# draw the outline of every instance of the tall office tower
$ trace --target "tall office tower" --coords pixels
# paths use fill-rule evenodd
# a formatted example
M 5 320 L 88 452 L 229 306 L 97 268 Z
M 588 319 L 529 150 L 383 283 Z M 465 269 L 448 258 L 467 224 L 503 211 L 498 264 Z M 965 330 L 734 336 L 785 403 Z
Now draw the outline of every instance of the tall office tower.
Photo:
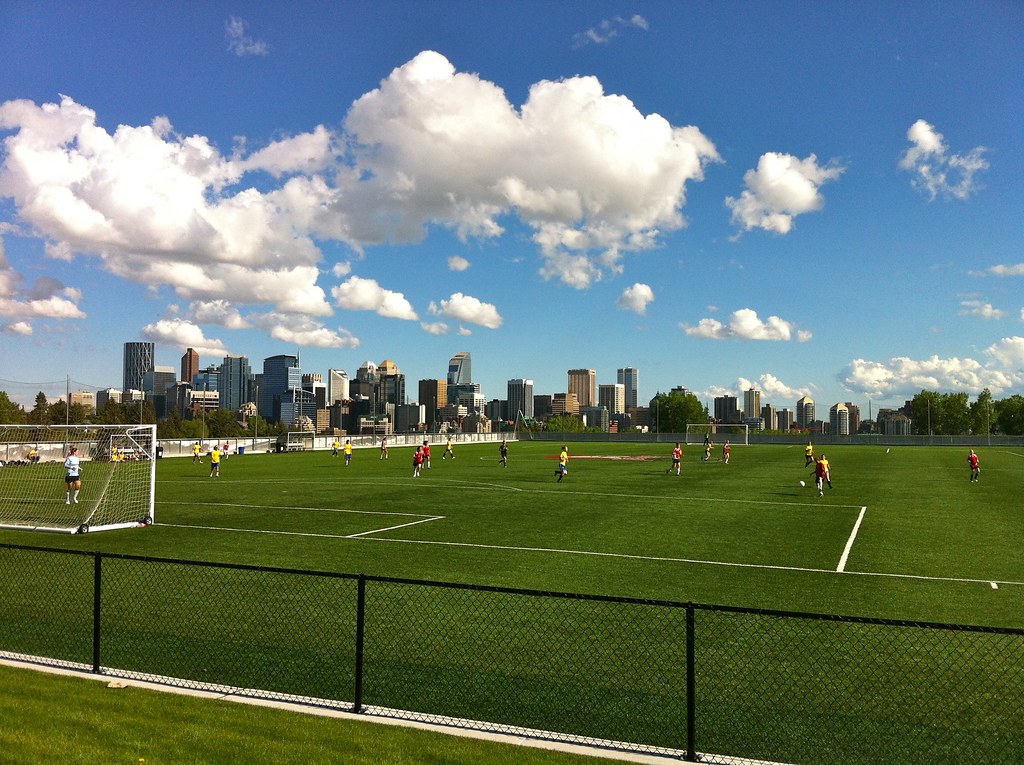
M 845 404 L 841 403 L 836 403 L 830 410 L 830 431 L 832 435 L 850 435 L 849 411 Z
M 744 405 L 743 407 L 744 417 L 748 419 L 759 418 L 761 409 L 760 399 L 761 391 L 755 388 L 751 388 L 744 392 Z
M 350 399 L 350 380 L 346 371 L 335 369 L 328 369 L 327 394 L 328 404 L 332 404 L 338 401 L 344 401 Z
M 144 374 L 143 381 L 143 389 L 147 394 L 162 395 L 165 393 L 167 388 L 173 385 L 177 381 L 174 368 L 170 366 L 154 366 L 153 370 L 148 371 Z
M 785 433 L 792 429 L 795 421 L 794 414 L 789 408 L 784 408 L 777 411 L 777 426 L 779 430 Z
M 360 382 L 375 382 L 377 375 L 377 366 L 374 362 L 367 360 L 357 369 L 356 380 Z
M 861 418 L 860 407 L 852 402 L 844 402 L 849 413 L 849 431 L 851 435 L 859 433 Z
M 378 391 L 378 398 L 382 405 L 390 404 L 395 405 L 404 405 L 406 402 L 405 379 L 405 375 L 398 371 L 397 366 L 393 366 L 393 370 L 386 373 L 379 374 Z M 382 364 L 381 369 L 385 369 Z
M 518 378 L 507 380 L 507 420 L 516 421 L 520 411 L 525 419 L 534 419 L 534 382 L 529 379 Z
M 200 358 L 198 353 L 192 348 L 188 348 L 181 358 L 181 375 L 178 379 L 189 384 L 199 371 L 200 363 Z
M 575 393 L 581 408 L 591 407 L 597 404 L 596 385 L 596 369 L 569 369 L 568 374 L 568 392 Z
M 738 423 L 740 419 L 737 397 L 727 395 L 714 398 L 714 414 L 715 418 L 718 422 L 727 424 L 732 423 Z
M 220 407 L 236 412 L 252 400 L 253 378 L 252 371 L 246 356 L 228 354 L 224 358 L 219 368 L 220 374 L 219 388 L 221 393 L 220 400 Z
M 281 409 L 284 396 L 297 389 L 301 390 L 302 377 L 298 356 L 283 354 L 264 359 L 262 386 L 260 390 L 259 413 L 267 422 L 278 422 L 281 418 Z
M 447 405 L 447 380 L 436 380 L 426 379 L 418 381 L 418 401 L 424 408 L 425 423 L 428 431 L 436 431 L 439 420 L 438 411 Z
M 470 352 L 458 352 L 449 361 L 447 377 L 447 404 L 457 404 L 461 393 L 473 391 L 471 361 Z
M 638 407 L 639 397 L 639 370 L 631 367 L 617 369 L 617 383 L 624 385 L 625 389 L 625 405 L 627 409 L 634 409 Z
M 624 384 L 618 383 L 612 384 L 603 384 L 598 386 L 598 406 L 606 408 L 609 415 L 622 414 L 625 412 L 626 400 L 625 388 Z
M 153 371 L 155 367 L 155 345 L 151 342 L 125 342 L 124 346 L 122 391 L 136 390 L 140 391 L 144 390 L 144 377 L 146 372 Z
M 779 430 L 779 414 L 775 407 L 771 404 L 767 404 L 762 407 L 760 415 L 764 425 L 764 428 L 768 430 Z
M 551 414 L 553 417 L 564 416 L 579 416 L 580 412 L 580 407 L 577 395 L 573 392 L 559 393 L 553 395 L 551 405 Z
M 797 401 L 795 415 L 797 424 L 805 428 L 815 421 L 815 405 L 813 400 L 809 396 L 805 396 Z
M 312 395 L 316 410 L 326 409 L 327 405 L 327 387 L 323 380 L 323 376 L 318 373 L 307 373 L 302 375 L 302 388 Z

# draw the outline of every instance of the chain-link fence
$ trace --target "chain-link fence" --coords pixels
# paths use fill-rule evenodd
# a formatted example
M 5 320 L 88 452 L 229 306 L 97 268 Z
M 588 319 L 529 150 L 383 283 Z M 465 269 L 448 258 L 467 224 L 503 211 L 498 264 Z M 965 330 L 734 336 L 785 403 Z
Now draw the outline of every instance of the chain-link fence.
M 87 669 L 96 673 L 381 715 L 710 762 L 742 758 L 785 763 L 1024 763 L 1024 630 L 928 624 L 527 591 L 349 575 L 0 545 L 0 656 Z

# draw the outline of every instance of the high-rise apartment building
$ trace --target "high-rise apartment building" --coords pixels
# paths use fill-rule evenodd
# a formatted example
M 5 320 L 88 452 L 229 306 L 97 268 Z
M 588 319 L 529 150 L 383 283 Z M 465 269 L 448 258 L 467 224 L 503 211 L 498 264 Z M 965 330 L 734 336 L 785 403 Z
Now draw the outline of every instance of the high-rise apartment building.
M 849 427 L 851 435 L 859 433 L 860 429 L 861 418 L 860 407 L 852 402 L 844 402 L 849 414 Z
M 520 412 L 525 419 L 534 419 L 534 385 L 533 380 L 521 378 L 507 380 L 507 420 L 516 421 Z
M 199 371 L 200 365 L 200 358 L 198 352 L 192 348 L 188 348 L 181 358 L 181 375 L 178 379 L 189 384 Z
M 551 409 L 551 414 L 553 417 L 562 416 L 579 416 L 580 412 L 580 406 L 576 394 L 572 392 L 555 394 L 552 398 Z
M 832 435 L 850 435 L 849 418 L 849 411 L 844 403 L 836 403 L 830 410 L 830 431 Z
M 243 355 L 229 355 L 225 356 L 219 368 L 220 376 L 219 386 L 220 394 L 220 407 L 238 412 L 245 404 L 253 401 L 253 374 L 247 358 Z
M 714 398 L 714 417 L 718 422 L 727 424 L 732 423 L 738 423 L 740 420 L 740 416 L 737 397 L 727 395 Z
M 626 403 L 626 398 L 625 385 L 620 383 L 602 384 L 598 386 L 598 406 L 606 408 L 609 415 L 621 414 L 625 413 Z
M 575 393 L 581 408 L 591 407 L 597 404 L 596 375 L 596 369 L 569 369 L 568 374 L 568 393 Z
M 805 428 L 815 421 L 815 405 L 813 400 L 809 396 L 805 396 L 797 400 L 795 416 L 798 425 Z
M 122 390 L 126 392 L 132 390 L 143 391 L 145 373 L 155 369 L 155 345 L 151 342 L 125 342 L 124 346 L 123 367 L 123 379 Z
M 761 403 L 760 402 L 761 391 L 755 388 L 751 388 L 744 392 L 744 403 L 743 410 L 745 419 L 760 418 Z
M 617 383 L 622 384 L 625 389 L 625 405 L 627 409 L 636 409 L 639 405 L 639 370 L 631 367 L 626 367 L 617 369 Z
M 350 399 L 350 380 L 346 371 L 335 369 L 328 369 L 327 394 L 328 404 L 332 404 L 339 401 L 344 401 Z

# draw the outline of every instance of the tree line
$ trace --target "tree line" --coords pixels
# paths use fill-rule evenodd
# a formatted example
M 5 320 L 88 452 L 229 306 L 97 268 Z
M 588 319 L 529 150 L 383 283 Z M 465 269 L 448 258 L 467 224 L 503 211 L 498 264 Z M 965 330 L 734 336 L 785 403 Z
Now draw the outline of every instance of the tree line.
M 72 403 L 69 408 L 64 400 L 50 402 L 43 392 L 38 393 L 33 407 L 28 409 L 12 401 L 6 392 L 0 390 L 0 423 L 49 425 L 80 424 L 112 425 L 131 424 L 156 424 L 158 439 L 208 439 L 241 438 L 255 434 L 273 437 L 287 430 L 278 424 L 271 425 L 260 416 L 250 417 L 247 426 L 238 421 L 235 413 L 226 409 L 209 410 L 202 418 L 182 419 L 175 410 L 168 417 L 158 420 L 152 402 L 124 402 L 110 401 L 93 413 L 80 404 Z
M 919 435 L 983 435 L 987 434 L 1024 435 L 1024 397 L 1018 393 L 997 401 L 986 387 L 972 403 L 967 393 L 941 393 L 923 390 L 911 399 L 909 416 L 913 422 L 914 432 Z M 687 424 L 709 422 L 709 411 L 693 393 L 672 392 L 657 395 L 651 400 L 649 418 L 652 429 L 668 433 L 684 433 Z M 869 420 L 861 422 L 861 432 L 876 432 L 875 423 Z

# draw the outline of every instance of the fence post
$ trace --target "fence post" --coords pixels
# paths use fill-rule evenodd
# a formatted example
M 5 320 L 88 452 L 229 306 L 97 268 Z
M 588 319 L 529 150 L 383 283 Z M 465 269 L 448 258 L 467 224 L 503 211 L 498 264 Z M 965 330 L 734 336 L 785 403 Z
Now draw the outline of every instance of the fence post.
M 354 712 L 359 714 L 362 710 L 363 680 L 363 664 L 365 621 L 365 602 L 366 580 L 364 575 L 360 574 L 358 578 L 357 593 L 355 667 Z
M 100 674 L 101 618 L 102 576 L 102 554 L 98 552 L 94 554 L 94 591 L 93 614 L 93 645 L 92 668 L 93 673 Z
M 687 740 L 685 761 L 695 762 L 699 760 L 696 750 L 696 700 L 695 645 L 695 609 L 692 603 L 686 605 L 686 683 L 687 705 Z

